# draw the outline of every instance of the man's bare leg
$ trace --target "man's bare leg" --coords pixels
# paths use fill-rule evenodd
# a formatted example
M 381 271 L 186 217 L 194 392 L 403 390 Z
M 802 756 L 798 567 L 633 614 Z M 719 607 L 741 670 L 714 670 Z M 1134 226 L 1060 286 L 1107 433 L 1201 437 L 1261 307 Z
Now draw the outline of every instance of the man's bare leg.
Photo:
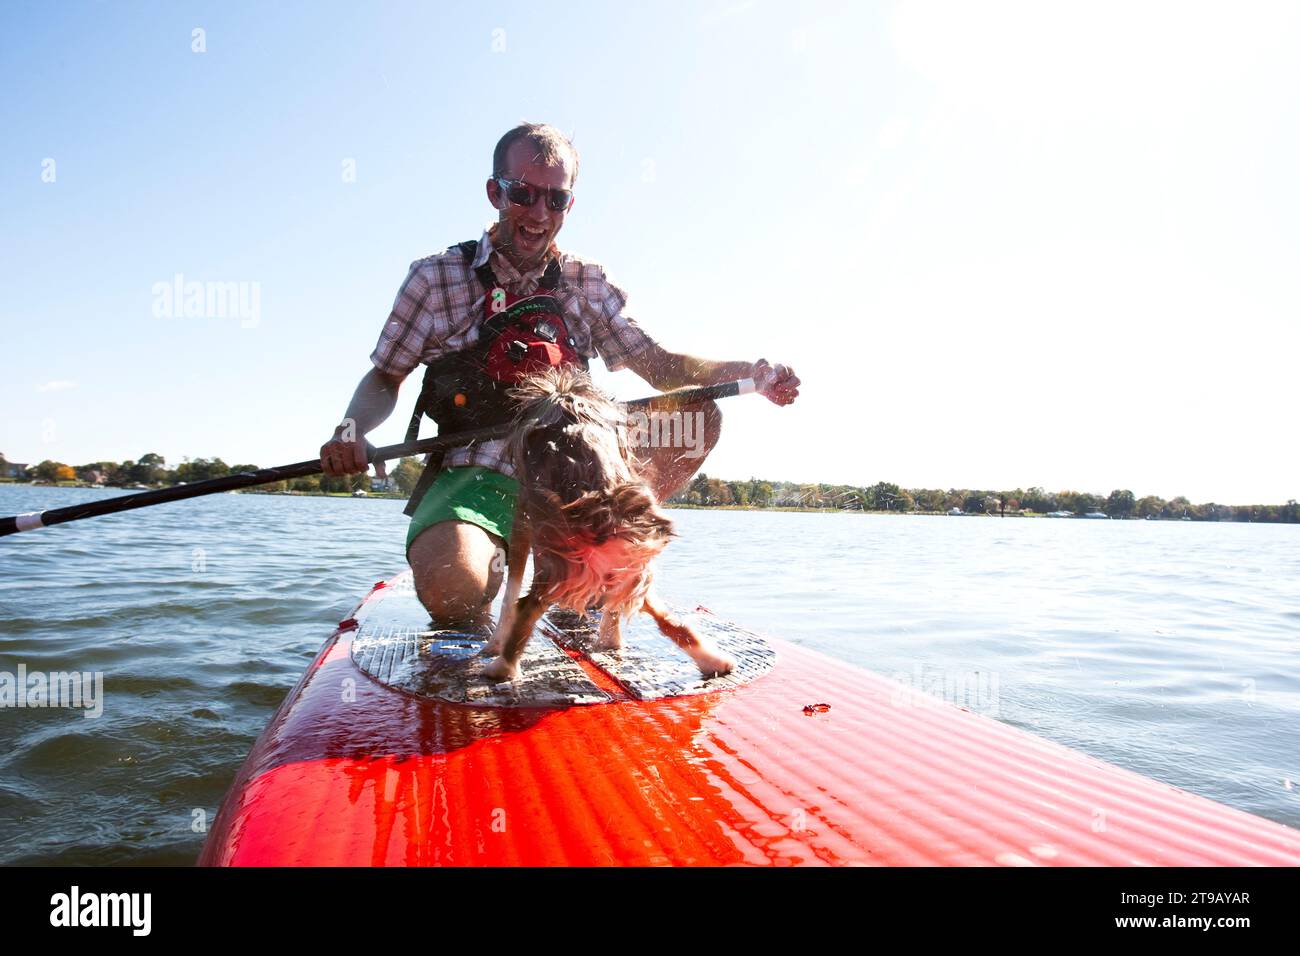
M 660 441 L 657 447 L 640 447 L 632 450 L 643 460 L 648 460 L 644 475 L 660 501 L 664 501 L 682 489 L 699 469 L 720 438 L 722 416 L 716 402 L 708 401 L 679 409 L 684 416 L 691 416 L 692 447 L 674 447 L 667 439 L 679 433 L 673 429 L 660 428 Z M 652 414 L 656 411 L 652 403 L 648 411 Z M 703 435 L 699 435 L 699 426 L 702 422 Z
M 469 522 L 449 520 L 431 526 L 419 534 L 409 547 L 408 556 L 413 572 L 417 595 L 436 626 L 449 629 L 490 627 L 491 623 L 491 604 L 500 588 L 504 576 L 505 548 L 502 539 Z
M 699 469 L 720 438 L 722 415 L 715 402 L 710 401 L 682 408 L 683 415 L 692 415 L 692 447 L 675 447 L 670 443 L 660 442 L 658 447 L 635 449 L 641 458 L 648 461 L 644 474 L 661 502 L 682 489 Z M 643 609 L 655 619 L 659 629 L 691 657 L 704 674 L 726 674 L 735 667 L 734 659 L 700 637 L 687 625 L 672 615 L 652 591 L 647 594 Z M 600 640 L 606 646 L 616 648 L 622 644 L 619 623 L 615 618 L 606 634 L 603 619 Z

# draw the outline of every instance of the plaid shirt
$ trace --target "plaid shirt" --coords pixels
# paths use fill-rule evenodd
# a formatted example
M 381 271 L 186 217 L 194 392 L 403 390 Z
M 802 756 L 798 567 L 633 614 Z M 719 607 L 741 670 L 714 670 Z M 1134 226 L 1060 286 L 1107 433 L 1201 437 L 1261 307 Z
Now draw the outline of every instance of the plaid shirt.
M 467 348 L 478 340 L 480 323 L 484 320 L 486 293 L 474 270 L 491 256 L 491 267 L 499 283 L 515 296 L 533 293 L 545 271 L 545 262 L 535 270 L 521 275 L 505 257 L 494 250 L 488 228 L 480 239 L 476 258 L 471 262 L 454 246 L 438 254 L 413 262 L 398 294 L 370 360 L 380 372 L 405 378 L 418 364 L 427 364 L 445 354 Z M 599 264 L 551 248 L 559 256 L 562 275 L 553 295 L 565 308 L 566 325 L 578 352 L 589 359 L 599 356 L 612 372 L 626 367 L 630 359 L 656 344 L 632 318 L 622 314 L 628 296 L 609 280 Z M 504 440 L 493 440 L 447 450 L 442 467 L 480 465 L 514 478 L 514 469 L 504 456 Z

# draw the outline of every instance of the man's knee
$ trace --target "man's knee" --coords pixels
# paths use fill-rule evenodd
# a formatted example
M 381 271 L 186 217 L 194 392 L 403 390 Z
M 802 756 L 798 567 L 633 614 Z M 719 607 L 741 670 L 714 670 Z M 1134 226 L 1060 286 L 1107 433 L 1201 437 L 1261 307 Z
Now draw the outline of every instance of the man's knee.
M 702 405 L 700 409 L 701 415 L 704 449 L 706 455 L 714 448 L 720 438 L 722 423 L 722 412 L 718 405 L 715 401 L 710 400 Z
M 432 526 L 419 534 L 408 549 L 408 559 L 413 571 L 417 594 L 431 616 L 449 623 L 481 617 L 499 590 L 503 578 L 505 551 L 501 539 L 470 523 L 457 521 L 446 521 Z
M 718 443 L 721 434 L 722 414 L 716 402 L 708 401 L 690 407 L 685 411 L 684 416 L 690 416 L 690 427 L 683 427 L 682 432 L 683 441 L 678 443 L 684 447 L 673 448 L 670 452 L 672 459 L 697 467 Z
M 693 404 L 670 420 L 672 427 L 660 428 L 658 441 L 652 440 L 643 473 L 661 500 L 665 500 L 682 489 L 716 445 L 720 437 L 722 414 L 715 401 Z

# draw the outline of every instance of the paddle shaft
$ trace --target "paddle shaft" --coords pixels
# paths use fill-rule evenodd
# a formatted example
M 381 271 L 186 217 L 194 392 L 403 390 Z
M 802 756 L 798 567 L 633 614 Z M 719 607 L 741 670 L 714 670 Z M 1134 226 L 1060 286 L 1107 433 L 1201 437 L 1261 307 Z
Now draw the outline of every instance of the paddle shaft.
M 81 519 L 116 513 L 159 504 L 313 475 L 321 473 L 320 458 L 296 463 L 226 476 L 185 485 L 153 490 L 60 508 L 0 518 L 0 536 Z M 511 426 L 507 424 L 377 448 L 368 456 L 371 463 L 436 452 L 477 442 L 501 438 L 508 434 Z M 754 391 L 754 382 L 748 379 L 714 385 L 683 388 L 627 402 L 628 408 L 664 410 Z

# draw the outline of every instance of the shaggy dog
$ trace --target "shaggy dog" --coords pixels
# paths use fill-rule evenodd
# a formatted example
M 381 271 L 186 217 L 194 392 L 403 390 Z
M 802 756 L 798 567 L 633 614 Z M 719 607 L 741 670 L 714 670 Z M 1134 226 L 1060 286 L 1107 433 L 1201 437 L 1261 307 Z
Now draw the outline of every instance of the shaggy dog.
M 484 676 L 495 681 L 516 679 L 520 657 L 538 620 L 552 603 L 582 614 L 596 604 L 603 609 L 596 648 L 604 651 L 622 647 L 620 617 L 643 610 L 653 617 L 660 630 L 688 655 L 705 675 L 729 673 L 735 662 L 670 614 L 652 589 L 651 561 L 665 548 L 674 531 L 649 485 L 640 477 L 640 463 L 628 447 L 626 410 L 594 386 L 586 372 L 562 366 L 525 379 L 510 394 L 521 402 L 508 443 L 520 488 L 509 546 L 509 570 L 501 618 L 484 654 L 499 657 L 484 669 Z M 528 594 L 519 597 L 525 562 L 531 548 L 535 570 Z

